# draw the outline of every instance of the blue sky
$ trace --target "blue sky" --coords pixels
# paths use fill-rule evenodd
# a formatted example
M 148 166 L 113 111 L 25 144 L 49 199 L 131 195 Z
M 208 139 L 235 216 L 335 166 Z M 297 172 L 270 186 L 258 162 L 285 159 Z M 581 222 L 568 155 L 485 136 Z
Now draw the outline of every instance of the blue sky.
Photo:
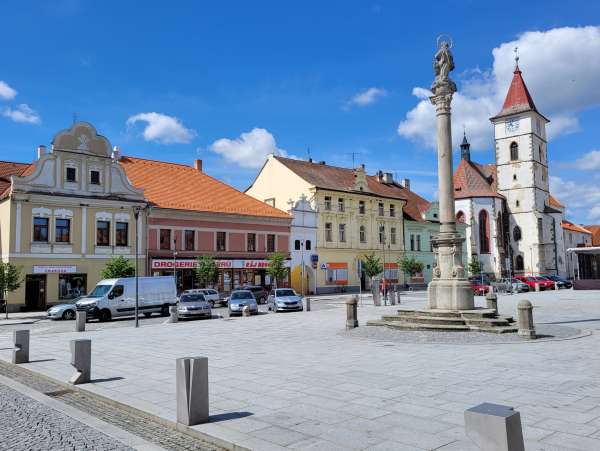
M 500 107 L 513 65 L 512 48 L 519 44 L 523 75 L 541 112 L 551 119 L 549 154 L 554 194 L 569 206 L 569 218 L 580 223 L 600 222 L 600 96 L 597 81 L 600 65 L 600 3 L 575 1 L 513 2 L 440 1 L 432 2 L 243 2 L 143 2 L 94 2 L 72 0 L 55 2 L 16 1 L 3 4 L 0 35 L 4 44 L 0 69 L 0 160 L 31 161 L 38 144 L 49 144 L 55 132 L 70 125 L 74 116 L 92 123 L 126 154 L 192 164 L 194 158 L 203 158 L 205 171 L 241 189 L 247 188 L 267 152 L 275 150 L 306 159 L 308 148 L 313 158 L 344 166 L 365 162 L 370 173 L 380 169 L 394 171 L 399 178 L 410 177 L 413 189 L 431 200 L 436 189 L 435 156 L 430 144 L 432 133 L 430 113 L 422 97 L 433 79 L 431 64 L 437 34 L 447 32 L 454 38 L 455 73 L 461 95 L 455 101 L 455 140 L 464 124 L 473 140 L 473 160 L 492 162 L 492 130 L 487 117 Z

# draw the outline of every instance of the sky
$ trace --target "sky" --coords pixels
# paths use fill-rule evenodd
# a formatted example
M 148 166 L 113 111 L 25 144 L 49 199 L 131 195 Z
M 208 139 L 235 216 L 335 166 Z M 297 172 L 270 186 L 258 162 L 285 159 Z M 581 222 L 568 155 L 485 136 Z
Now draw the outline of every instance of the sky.
M 242 190 L 248 187 L 269 153 L 319 160 L 348 168 L 363 162 L 369 174 L 383 169 L 399 179 L 410 178 L 411 189 L 432 201 L 437 191 L 434 112 L 426 95 L 433 79 L 432 62 L 437 36 L 444 32 L 452 37 L 456 69 L 451 75 L 459 87 L 453 102 L 453 137 L 457 162 L 463 129 L 472 143 L 472 160 L 493 163 L 493 129 L 488 119 L 500 110 L 514 67 L 514 48 L 518 46 L 519 62 L 526 83 L 540 112 L 550 119 L 548 152 L 551 192 L 567 206 L 567 217 L 575 223 L 600 224 L 600 2 L 575 1 L 482 2 L 478 1 L 390 2 L 349 1 L 199 1 L 146 2 L 69 0 L 37 2 L 24 0 L 2 2 L 0 20 L 0 160 L 32 162 L 38 144 L 50 144 L 54 135 L 77 119 L 90 122 L 126 155 L 190 164 L 199 157 L 206 172 Z

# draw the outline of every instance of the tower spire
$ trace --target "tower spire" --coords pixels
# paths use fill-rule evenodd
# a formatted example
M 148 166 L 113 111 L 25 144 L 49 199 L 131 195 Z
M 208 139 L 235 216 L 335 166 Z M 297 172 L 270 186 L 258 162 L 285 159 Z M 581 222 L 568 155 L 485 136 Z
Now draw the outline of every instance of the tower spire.
M 514 51 L 515 57 L 515 68 L 514 72 L 516 73 L 517 71 L 520 72 L 519 65 L 519 61 L 518 46 L 516 46 L 513 51 Z
M 466 134 L 466 128 L 467 127 L 463 126 L 463 140 L 461 144 L 460 143 L 461 155 L 461 159 L 468 161 L 466 162 L 470 162 L 470 144 L 467 139 Z

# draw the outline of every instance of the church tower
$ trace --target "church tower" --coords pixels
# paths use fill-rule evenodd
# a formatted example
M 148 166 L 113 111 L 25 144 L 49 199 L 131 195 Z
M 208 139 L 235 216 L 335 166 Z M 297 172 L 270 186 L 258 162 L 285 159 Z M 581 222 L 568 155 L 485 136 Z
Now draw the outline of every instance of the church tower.
M 508 230 L 510 239 L 509 266 L 516 274 L 534 274 L 551 273 L 556 271 L 556 229 L 549 205 L 549 191 L 546 126 L 549 121 L 537 109 L 523 79 L 517 57 L 513 78 L 501 111 L 490 119 L 494 126 L 497 180 L 497 192 L 505 197 L 508 214 Z

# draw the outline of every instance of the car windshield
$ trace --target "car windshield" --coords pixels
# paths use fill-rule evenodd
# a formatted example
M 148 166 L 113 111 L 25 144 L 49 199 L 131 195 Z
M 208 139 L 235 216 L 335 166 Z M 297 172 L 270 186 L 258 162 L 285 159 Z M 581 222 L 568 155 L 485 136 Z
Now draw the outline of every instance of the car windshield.
M 102 297 L 108 293 L 112 287 L 112 285 L 97 285 L 87 296 L 87 297 L 96 298 Z
M 241 292 L 233 292 L 231 296 L 232 301 L 233 300 L 246 299 L 253 299 L 253 297 L 251 293 L 249 292 L 239 291 Z
M 205 300 L 203 295 L 201 294 L 186 294 L 181 296 L 180 301 L 181 302 L 194 302 L 203 301 Z
M 280 289 L 275 292 L 275 296 L 279 297 L 290 296 L 296 296 L 296 294 L 293 290 L 289 289 Z

